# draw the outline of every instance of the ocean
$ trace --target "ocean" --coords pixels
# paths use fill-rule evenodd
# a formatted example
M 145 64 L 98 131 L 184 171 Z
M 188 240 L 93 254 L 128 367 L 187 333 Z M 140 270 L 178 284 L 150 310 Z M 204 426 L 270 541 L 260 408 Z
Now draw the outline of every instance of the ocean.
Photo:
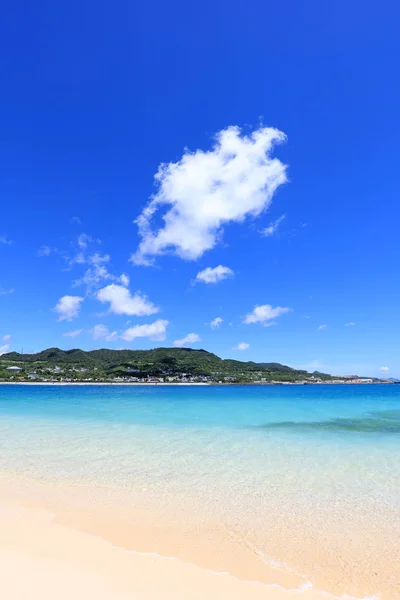
M 148 506 L 164 514 L 194 513 L 201 537 L 201 522 L 218 523 L 232 542 L 246 547 L 255 558 L 266 565 L 303 573 L 305 579 L 344 593 L 361 592 L 373 596 L 388 590 L 396 596 L 399 577 L 392 566 L 399 560 L 400 504 L 400 385 L 230 386 L 16 386 L 0 385 L 0 473 L 53 485 L 77 485 L 120 492 L 131 498 L 132 506 Z

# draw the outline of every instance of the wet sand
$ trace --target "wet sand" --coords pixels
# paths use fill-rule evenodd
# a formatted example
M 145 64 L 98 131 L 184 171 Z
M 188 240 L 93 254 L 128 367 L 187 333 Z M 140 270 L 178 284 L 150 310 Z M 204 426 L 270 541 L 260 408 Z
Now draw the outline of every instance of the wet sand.
M 190 514 L 184 504 L 180 513 L 166 511 L 162 514 L 140 505 L 132 506 L 123 493 L 96 487 L 51 485 L 2 476 L 0 499 L 0 563 L 6 576 L 0 579 L 0 597 L 12 600 L 53 598 L 61 577 L 69 584 L 57 593 L 57 598 L 82 598 L 95 597 L 99 600 L 134 598 L 208 598 L 289 599 L 301 597 L 305 600 L 342 596 L 346 593 L 356 598 L 378 597 L 378 585 L 381 600 L 398 597 L 398 556 L 389 565 L 387 554 L 382 555 L 382 564 L 375 563 L 375 575 L 363 554 L 355 564 L 352 560 L 365 542 L 362 536 L 352 544 L 330 535 L 329 543 L 322 547 L 319 539 L 295 530 L 302 525 L 288 522 L 289 529 L 271 532 L 271 545 L 279 556 L 290 558 L 290 562 L 274 563 L 261 554 L 234 529 L 194 512 Z M 387 541 L 381 539 L 376 531 L 377 552 Z M 298 555 L 298 542 L 303 538 L 303 553 Z M 27 573 L 23 580 L 17 574 L 22 572 Z
M 276 587 L 267 587 L 261 584 L 245 582 L 226 574 L 219 574 L 176 560 L 164 558 L 154 555 L 129 552 L 95 536 L 86 534 L 54 522 L 54 515 L 50 512 L 38 509 L 30 509 L 14 504 L 0 503 L 0 563 L 1 567 L 0 588 L 1 597 L 13 600 L 79 600 L 90 598 L 98 600 L 203 600 L 208 597 L 223 600 L 294 600 L 300 597 L 306 600 L 326 600 L 326 596 L 312 590 L 296 591 L 286 591 Z

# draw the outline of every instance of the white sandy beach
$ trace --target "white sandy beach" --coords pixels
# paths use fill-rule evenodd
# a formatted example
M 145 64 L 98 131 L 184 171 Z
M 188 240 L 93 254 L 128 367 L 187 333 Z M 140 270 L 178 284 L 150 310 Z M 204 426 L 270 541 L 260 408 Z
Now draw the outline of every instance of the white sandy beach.
M 90 598 L 98 600 L 201 600 L 207 599 L 230 600 L 294 600 L 300 597 L 306 600 L 326 600 L 327 595 L 310 590 L 286 591 L 277 587 L 242 581 L 227 574 L 218 574 L 175 559 L 162 558 L 156 555 L 132 552 L 114 546 L 98 537 L 80 532 L 54 522 L 52 513 L 44 510 L 28 508 L 16 504 L 0 503 L 0 597 L 9 600 L 83 600 Z
M 201 519 L 189 527 L 182 513 L 180 526 L 167 515 L 162 519 L 158 514 L 141 511 L 139 507 L 127 510 L 113 491 L 77 486 L 56 486 L 2 475 L 0 481 L 0 599 L 11 600 L 85 600 L 92 598 L 99 600 L 181 600 L 296 600 L 327 600 L 331 598 L 392 600 L 399 597 L 396 591 L 396 558 L 386 567 L 392 574 L 393 582 L 388 581 L 380 596 L 366 592 L 373 587 L 373 575 L 361 558 L 357 567 L 348 563 L 354 551 L 329 565 L 332 558 L 326 555 L 323 563 L 328 570 L 333 567 L 330 583 L 325 577 L 311 585 L 306 577 L 282 564 L 270 566 L 252 553 L 251 548 L 238 545 L 232 533 Z M 305 554 L 311 559 L 319 541 L 303 538 Z M 344 596 L 354 576 L 358 579 L 357 589 Z M 297 537 L 287 535 L 288 550 Z

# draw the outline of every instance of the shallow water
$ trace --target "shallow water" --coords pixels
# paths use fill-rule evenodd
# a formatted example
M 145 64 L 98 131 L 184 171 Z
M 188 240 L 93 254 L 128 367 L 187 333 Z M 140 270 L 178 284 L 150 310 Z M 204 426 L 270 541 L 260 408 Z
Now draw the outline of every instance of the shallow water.
M 260 485 L 268 475 L 276 474 L 283 482 L 305 477 L 316 485 L 330 482 L 345 483 L 351 478 L 352 487 L 369 485 L 380 495 L 384 492 L 395 495 L 400 486 L 400 385 L 340 386 L 320 386 L 162 387 L 0 386 L 0 465 L 4 470 L 17 469 L 34 476 L 78 480 L 82 477 L 100 478 L 112 484 L 129 484 L 129 480 L 161 478 L 173 485 L 200 484 L 208 477 L 212 486 L 216 477 L 227 481 L 240 475 L 250 485 Z

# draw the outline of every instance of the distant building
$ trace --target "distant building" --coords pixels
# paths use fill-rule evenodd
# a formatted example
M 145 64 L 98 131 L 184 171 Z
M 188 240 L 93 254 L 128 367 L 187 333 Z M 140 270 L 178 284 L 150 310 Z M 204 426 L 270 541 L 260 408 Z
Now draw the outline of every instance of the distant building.
M 15 372 L 20 372 L 22 369 L 20 367 L 16 366 L 11 366 L 7 368 L 8 371 Z

